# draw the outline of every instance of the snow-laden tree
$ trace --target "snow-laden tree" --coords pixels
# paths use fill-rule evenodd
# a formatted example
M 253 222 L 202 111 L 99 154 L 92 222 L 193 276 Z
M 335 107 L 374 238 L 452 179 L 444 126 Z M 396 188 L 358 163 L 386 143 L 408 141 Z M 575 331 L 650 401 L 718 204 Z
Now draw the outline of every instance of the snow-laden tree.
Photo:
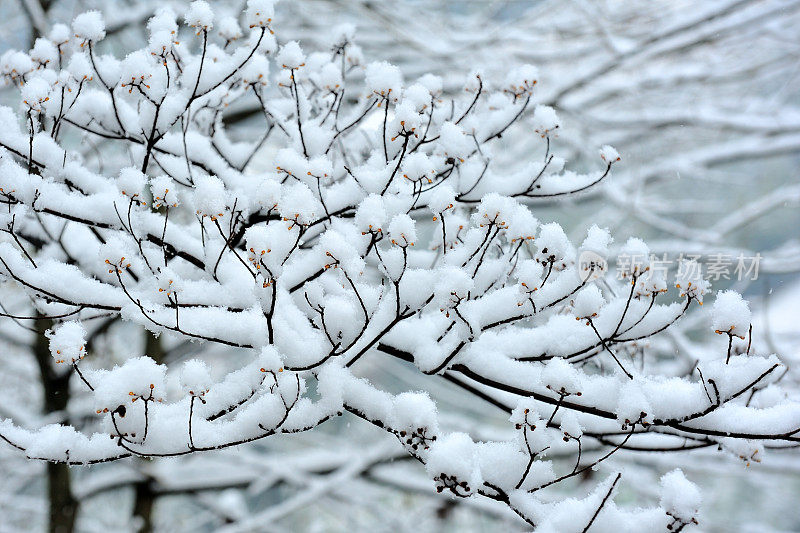
M 561 155 L 581 169 L 594 159 L 593 145 L 610 143 L 625 152 L 627 165 L 615 174 L 615 193 L 594 195 L 587 211 L 609 225 L 623 213 L 629 221 L 617 231 L 625 236 L 648 233 L 653 253 L 676 256 L 682 253 L 764 255 L 759 271 L 775 276 L 799 271 L 800 257 L 796 242 L 780 234 L 780 241 L 765 246 L 756 238 L 775 237 L 786 224 L 798 223 L 791 210 L 800 200 L 797 187 L 785 179 L 795 166 L 800 145 L 794 46 L 800 15 L 800 4 L 795 0 L 742 1 L 718 0 L 704 2 L 701 10 L 692 1 L 630 2 L 607 0 L 592 2 L 422 2 L 415 0 L 392 2 L 310 0 L 279 5 L 283 38 L 326 46 L 327 29 L 334 21 L 357 21 L 366 59 L 387 59 L 412 76 L 434 71 L 444 76 L 443 91 L 447 96 L 460 89 L 462 73 L 472 69 L 501 70 L 506 62 L 533 62 L 541 68 L 546 82 L 537 98 L 561 113 L 568 126 L 559 142 Z M 22 32 L 21 42 L 48 33 L 52 21 L 89 9 L 103 10 L 113 46 L 148 40 L 143 25 L 156 4 L 151 0 L 116 2 L 85 0 L 78 2 L 28 0 L 4 6 L 17 16 L 8 17 L 6 24 L 13 27 L 26 20 L 31 30 Z M 262 114 L 257 104 L 243 102 L 224 112 L 226 124 Z M 701 187 L 713 193 L 714 201 L 700 204 L 684 197 L 686 188 Z M 506 161 L 515 159 L 531 147 L 521 138 L 502 157 Z M 239 5 L 212 2 L 219 16 L 238 16 Z M 575 221 L 586 221 L 582 211 Z M 575 228 L 565 223 L 568 234 Z
M 563 224 L 569 234 L 588 219 L 612 226 L 622 236 L 647 234 L 653 254 L 698 254 L 763 255 L 759 272 L 773 276 L 800 272 L 800 256 L 795 238 L 781 229 L 795 223 L 800 191 L 792 179 L 800 147 L 798 128 L 796 53 L 800 7 L 796 0 L 743 1 L 715 0 L 698 5 L 693 1 L 633 2 L 620 1 L 462 2 L 423 3 L 411 1 L 398 3 L 348 2 L 344 18 L 354 15 L 359 22 L 359 38 L 368 57 L 387 58 L 413 76 L 432 70 L 443 75 L 445 95 L 460 91 L 460 73 L 479 67 L 487 72 L 499 71 L 508 63 L 531 62 L 539 67 L 544 82 L 536 98 L 557 110 L 567 126 L 557 142 L 560 154 L 578 168 L 587 168 L 595 158 L 595 145 L 610 143 L 626 154 L 626 164 L 615 173 L 614 186 L 584 199 L 572 222 Z M 316 42 L 341 5 L 320 1 L 280 5 L 285 17 L 303 21 L 290 32 Z M 524 137 L 514 137 L 515 143 L 494 159 L 497 165 L 523 157 L 530 146 Z M 230 121 L 258 113 L 257 107 L 246 104 L 225 114 Z M 687 191 L 698 188 L 706 192 L 704 199 L 687 198 Z
M 800 410 L 774 383 L 786 372 L 777 357 L 752 350 L 749 306 L 734 292 L 721 292 L 713 303 L 713 331 L 725 340 L 720 350 L 707 352 L 687 376 L 668 357 L 646 362 L 638 347 L 677 321 L 710 290 L 695 263 L 684 263 L 674 281 L 648 264 L 646 243 L 632 238 L 622 246 L 628 256 L 641 259 L 626 266 L 621 282 L 607 271 L 610 232 L 593 225 L 580 243 L 571 243 L 559 224 L 536 221 L 535 203 L 577 195 L 601 183 L 621 158 L 611 146 L 600 146 L 594 172 L 570 172 L 550 147 L 561 126 L 555 109 L 534 102 L 539 74 L 533 66 L 511 67 L 501 80 L 470 74 L 460 98 L 443 98 L 441 80 L 429 74 L 407 84 L 398 68 L 383 62 L 364 63 L 350 27 L 336 28 L 324 49 L 313 52 L 292 41 L 277 45 L 272 1 L 250 0 L 242 28 L 234 18 L 216 18 L 206 2 L 194 2 L 182 18 L 190 32 L 180 29 L 174 13 L 164 8 L 148 21 L 149 45 L 119 58 L 98 52 L 106 28 L 99 12 L 84 12 L 68 27 L 58 24 L 27 53 L 9 51 L 0 59 L 3 76 L 20 89 L 19 109 L 0 108 L 0 193 L 4 202 L 0 258 L 6 321 L 34 324 L 36 342 L 53 356 L 42 363 L 65 386 L 79 386 L 83 420 L 31 428 L 4 410 L 0 438 L 29 458 L 70 465 L 199 454 L 283 435 L 309 432 L 337 416 L 358 417 L 398 439 L 395 447 L 422 464 L 436 491 L 460 498 L 495 500 L 539 530 L 680 530 L 696 522 L 701 495 L 678 469 L 663 477 L 658 505 L 642 510 L 615 506 L 612 493 L 624 481 L 617 472 L 576 498 L 555 499 L 553 490 L 588 472 L 620 450 L 673 451 L 674 466 L 693 449 L 717 447 L 747 461 L 759 461 L 766 447 L 794 447 L 800 438 Z M 509 413 L 507 429 L 488 441 L 451 429 L 426 390 L 442 380 Z M 199 358 L 175 364 L 156 354 L 134 354 L 117 364 L 89 342 L 117 318 L 174 341 L 193 341 Z M 390 358 L 411 362 L 418 370 L 418 390 L 392 394 L 364 379 L 359 368 Z M 503 150 L 502 136 L 520 121 L 541 146 L 510 169 L 493 167 L 493 150 Z M 244 101 L 258 104 L 265 124 L 257 138 L 237 142 L 222 120 L 226 108 Z M 222 376 L 211 363 L 217 346 L 233 350 L 244 363 Z M 264 146 L 278 144 L 266 171 L 253 164 Z M 365 451 L 353 469 L 390 456 Z M 91 158 L 72 149 L 79 144 L 96 147 Z M 755 393 L 769 386 L 768 399 L 752 404 Z M 551 458 L 572 456 L 568 469 Z

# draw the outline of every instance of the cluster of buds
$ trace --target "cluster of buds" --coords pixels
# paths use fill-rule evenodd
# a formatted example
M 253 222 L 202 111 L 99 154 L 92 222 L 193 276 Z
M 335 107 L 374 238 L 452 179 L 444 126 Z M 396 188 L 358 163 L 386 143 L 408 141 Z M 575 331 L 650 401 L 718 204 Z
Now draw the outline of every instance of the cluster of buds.
M 443 472 L 433 478 L 436 484 L 436 489 L 438 493 L 442 493 L 446 489 L 448 490 L 458 497 L 467 497 L 472 494 L 472 490 L 467 481 L 459 481 L 455 475 L 449 475 Z
M 555 253 L 551 253 L 548 249 L 548 247 L 543 247 L 537 255 L 536 254 L 535 260 L 545 266 L 549 265 L 552 269 L 557 271 L 565 269 L 567 266 L 567 261 L 562 259 L 563 260 L 558 260 Z
M 263 17 L 252 23 L 249 26 L 250 29 L 257 27 L 263 27 L 267 29 L 271 33 L 269 34 L 274 34 L 274 32 L 270 26 L 272 19 L 271 17 Z M 254 13 L 256 17 L 262 17 L 262 12 L 257 11 Z
M 428 436 L 427 433 L 428 428 L 424 427 L 419 427 L 412 431 L 400 430 L 397 435 L 403 445 L 415 452 L 420 449 L 427 450 L 431 447 L 429 444 L 437 439 L 436 435 Z
M 331 258 L 331 262 L 324 265 L 324 269 L 326 270 L 330 268 L 334 268 L 335 269 L 339 267 L 340 266 L 340 262 L 337 258 L 332 255 L 330 251 L 326 251 L 326 256 Z
M 121 194 L 130 198 L 131 202 L 135 203 L 137 205 L 143 206 L 143 207 L 147 205 L 147 202 L 141 199 L 141 196 L 139 192 L 135 192 L 131 193 L 125 190 L 120 190 Z
M 418 138 L 418 134 L 416 132 L 416 127 L 410 127 L 410 129 L 406 130 L 406 121 L 402 120 L 400 122 L 401 129 L 398 134 L 391 138 L 391 141 L 394 142 L 399 136 L 410 137 L 412 134 L 416 138 Z
M 540 417 L 538 413 L 528 408 L 522 409 L 522 420 L 520 421 L 516 412 L 512 413 L 512 421 L 515 421 L 515 428 L 522 431 L 521 438 L 528 454 L 533 458 L 539 456 L 551 447 L 545 443 L 549 442 L 549 437 L 546 433 L 548 423 Z M 538 427 L 542 428 L 538 433 L 532 434 Z
M 292 171 L 286 168 L 277 165 L 276 168 L 277 171 L 286 175 L 286 177 L 291 177 L 299 180 L 299 178 L 292 173 Z
M 445 161 L 445 163 L 449 165 L 454 166 L 456 165 L 456 160 L 457 158 L 459 163 L 464 163 L 465 159 L 461 157 L 456 158 L 452 156 L 448 156 Z
M 581 436 L 572 435 L 567 431 L 562 431 L 562 438 L 563 442 L 568 442 L 571 440 L 579 441 L 580 443 Z
M 287 230 L 291 230 L 295 227 L 303 227 L 308 225 L 300 222 L 300 213 L 295 213 L 293 217 L 283 217 L 282 220 L 286 222 L 290 222 L 289 227 L 288 225 Z
M 388 106 L 388 101 L 390 96 L 392 92 L 392 88 L 385 90 L 381 90 L 379 91 L 375 90 L 367 97 L 370 98 L 374 95 L 380 96 L 381 100 L 378 101 L 377 106 L 379 108 L 381 107 L 384 99 L 386 100 Z
M 102 15 L 99 11 L 88 11 L 77 16 L 74 20 L 72 25 L 75 37 L 80 41 L 80 46 L 83 47 L 88 43 L 91 47 L 91 44 L 103 39 L 106 35 L 105 26 Z
M 536 415 L 533 422 L 529 422 L 528 417 L 530 413 L 530 409 L 526 407 L 523 411 L 524 419 L 523 423 L 516 423 L 514 427 L 518 430 L 523 430 L 523 425 L 533 431 L 537 428 L 535 421 L 540 419 Z
M 538 127 L 533 130 L 542 137 L 540 138 L 544 138 L 550 136 L 552 132 L 553 132 L 559 128 L 559 124 L 555 124 L 552 128 Z M 553 137 L 558 137 L 557 135 L 553 135 Z
M 401 233 L 400 235 L 401 239 L 402 237 L 403 243 L 398 242 L 398 239 L 391 239 L 391 243 L 398 246 L 402 248 L 404 248 L 408 246 L 413 246 L 416 244 L 415 243 L 408 240 L 405 233 Z
M 454 204 L 453 203 L 449 203 L 440 214 L 441 215 L 443 216 L 444 211 L 449 210 L 447 209 L 452 209 L 454 208 Z M 437 221 L 438 220 L 438 216 L 436 215 L 434 215 L 432 219 L 433 221 Z
M 601 159 L 605 162 L 610 165 L 617 162 L 621 160 L 621 157 L 615 149 L 611 147 L 606 145 L 601 148 L 600 155 Z
M 121 87 L 126 88 L 124 87 L 129 87 L 129 95 L 135 87 L 139 87 L 143 86 L 150 90 L 150 85 L 144 82 L 145 79 L 148 79 L 153 76 L 149 74 L 143 74 L 138 77 L 134 76 L 131 76 L 131 82 L 121 83 Z
M 165 189 L 164 193 L 160 196 L 154 194 L 153 206 L 156 210 L 162 207 L 177 207 L 179 202 L 175 201 L 170 204 L 167 200 L 167 196 L 169 193 L 169 189 Z
M 64 27 L 64 33 L 58 32 L 58 37 L 55 31 L 51 32 L 49 37 L 58 50 L 60 55 L 64 55 L 64 50 L 62 49 L 69 41 L 69 37 L 68 28 Z M 56 26 L 61 26 L 57 24 Z
M 51 58 L 47 56 L 51 50 L 48 45 L 41 48 L 37 47 L 40 43 L 44 44 L 44 41 L 37 41 L 37 42 L 33 49 L 31 50 L 30 55 L 31 60 L 36 64 L 36 70 L 45 69 L 50 62 L 51 64 Z M 49 42 L 46 44 L 51 45 Z
M 166 293 L 167 297 L 175 294 L 176 292 L 175 288 L 173 284 L 174 280 L 170 279 L 168 279 L 165 287 L 160 287 L 158 288 L 158 292 Z
M 330 177 L 329 176 L 329 174 L 325 172 L 323 172 L 321 176 L 319 175 L 314 174 L 310 171 L 307 171 L 307 175 L 316 179 L 319 180 Z
M 508 229 L 506 221 L 500 220 L 500 213 L 496 212 L 493 218 L 490 218 L 488 213 L 484 213 L 483 216 L 488 222 L 481 222 L 478 226 L 482 228 L 487 226 L 491 228 L 492 226 L 496 226 L 500 229 Z
M 716 334 L 726 334 L 732 337 L 736 337 L 742 340 L 744 340 L 746 336 L 745 334 L 738 334 L 733 332 L 733 331 L 736 327 L 735 325 L 731 325 L 727 330 L 723 330 L 717 329 L 715 331 Z
M 138 399 L 147 402 L 152 401 L 163 402 L 163 398 L 156 398 L 154 395 L 154 390 L 155 386 L 152 382 L 149 386 L 149 393 L 147 397 L 129 390 L 128 396 L 131 397 L 131 403 L 135 403 Z M 127 411 L 124 405 L 120 405 L 115 409 L 111 411 L 121 417 L 125 417 Z M 108 413 L 110 408 L 106 407 L 101 409 L 96 410 L 96 414 Z
M 382 233 L 382 228 L 375 228 L 372 224 L 368 224 L 368 231 L 363 231 L 362 230 L 361 235 L 365 235 L 369 234 L 377 236 Z
M 284 369 L 281 365 L 276 371 L 270 370 L 264 367 L 260 367 L 260 372 L 271 375 L 274 381 L 274 383 L 270 385 L 269 389 L 271 393 L 275 393 L 277 387 L 279 387 L 278 382 L 278 373 L 283 373 Z M 263 378 L 262 381 L 263 383 Z
M 37 112 L 41 112 L 41 107 L 43 103 L 49 101 L 49 96 L 44 96 L 46 97 L 36 99 L 29 102 L 28 100 L 23 100 L 24 104 L 28 106 L 33 111 Z
M 139 399 L 141 399 L 144 401 L 149 401 L 154 400 L 153 391 L 155 386 L 152 382 L 149 386 L 150 391 L 149 395 L 145 399 L 145 397 L 132 391 L 128 393 L 131 398 L 131 402 L 134 403 Z M 157 401 L 161 401 L 160 399 Z
M 341 84 L 339 83 L 330 84 L 332 83 L 326 83 L 323 87 L 332 93 L 336 93 L 341 86 Z
M 271 252 L 271 248 L 269 248 L 258 250 L 251 246 L 248 251 L 248 261 L 253 264 L 257 271 L 261 271 L 262 263 L 261 258 L 266 254 Z
M 84 74 L 79 78 L 74 78 L 75 80 L 76 81 L 82 84 L 84 82 L 89 82 L 93 81 L 94 77 L 92 75 Z M 67 85 L 66 90 L 71 93 L 72 92 L 72 88 L 68 86 Z M 60 82 L 56 82 L 56 86 L 58 83 Z
M 635 284 L 637 279 L 643 274 L 650 271 L 650 266 L 643 263 L 637 264 L 634 260 L 629 268 L 624 269 L 620 269 L 620 274 L 622 278 L 627 278 L 629 275 L 631 278 L 631 285 Z
M 526 236 L 516 237 L 511 239 L 510 243 L 514 243 L 518 241 L 532 241 L 536 238 L 532 235 L 528 235 Z
M 52 89 L 51 83 L 40 77 L 34 77 L 28 80 L 21 78 L 19 81 L 21 88 L 21 97 L 24 104 L 28 109 L 28 116 L 32 113 L 41 113 L 43 110 L 43 104 L 49 101 L 49 95 Z M 33 129 L 33 123 L 29 126 Z
M 708 283 L 700 283 L 689 281 L 683 285 L 680 283 L 675 284 L 676 288 L 680 289 L 680 296 L 683 297 L 685 296 L 691 299 L 696 299 L 699 305 L 703 306 L 702 296 L 706 289 Z
M 113 262 L 106 258 L 105 263 L 110 266 L 108 273 L 120 273 L 131 266 L 131 263 L 126 263 L 126 259 L 123 255 L 118 261 Z
M 188 390 L 190 395 L 198 398 L 205 404 L 205 400 L 202 397 L 211 389 L 206 389 L 204 390 L 200 390 L 196 391 L 192 390 Z
M 155 51 L 151 51 L 151 55 L 155 56 L 161 59 L 162 64 L 167 67 L 167 57 L 169 52 L 167 48 L 167 44 L 162 44 L 160 53 L 156 53 Z M 176 40 L 172 40 L 170 44 L 178 46 L 180 42 Z M 177 33 L 175 30 L 170 31 L 170 35 L 173 36 Z
M 273 32 L 270 26 L 274 16 L 274 1 L 270 0 L 248 0 L 245 12 L 245 23 L 248 24 L 250 29 L 257 28 L 261 28 Z
M 515 100 L 523 96 L 531 94 L 534 88 L 537 83 L 537 79 L 531 79 L 525 78 L 520 82 L 508 85 L 503 91 L 513 96 Z
M 697 525 L 698 523 L 697 519 L 693 516 L 688 522 L 683 519 L 675 516 L 669 512 L 665 513 L 673 519 L 671 523 L 666 526 L 668 531 L 681 531 L 687 525 L 692 524 Z
M 552 391 L 561 396 L 562 399 L 572 395 L 578 396 L 582 396 L 582 392 L 578 391 L 573 392 L 567 391 L 563 385 L 557 389 L 549 384 L 545 387 Z
M 225 216 L 225 212 L 221 213 L 212 214 L 204 213 L 199 208 L 196 212 L 196 214 L 200 215 L 201 218 L 205 218 L 207 216 L 209 217 L 211 221 L 216 221 L 216 220 Z
M 263 289 L 266 289 L 272 286 L 274 279 L 269 273 L 265 274 L 264 272 L 259 272 L 256 276 L 256 283 L 260 282 Z
M 639 283 L 636 288 L 634 294 L 634 298 L 639 299 L 643 297 L 654 297 L 659 294 L 667 292 L 666 282 L 663 278 L 657 277 L 651 274 L 651 275 L 639 280 Z
M 426 180 L 427 184 L 432 184 L 433 182 L 431 178 L 426 174 L 424 174 L 419 178 L 420 182 L 422 179 Z M 404 173 L 403 176 L 406 179 L 413 182 L 417 181 L 409 177 L 407 173 Z
M 757 448 L 748 454 L 741 454 L 737 457 L 745 462 L 746 466 L 749 467 L 751 462 L 761 463 L 760 448 Z
M 195 35 L 197 36 L 201 35 L 201 33 L 208 31 L 209 27 L 210 26 L 206 24 L 194 23 L 189 25 L 198 29 Z
M 158 398 L 154 396 L 154 391 L 155 385 L 151 383 L 149 386 L 150 391 L 147 397 L 143 396 L 132 391 L 129 392 L 129 396 L 131 397 L 131 402 L 134 403 L 138 400 L 142 400 L 144 402 L 155 401 L 163 404 L 163 398 Z
M 78 350 L 77 357 L 70 357 L 68 362 L 66 358 L 58 359 L 54 360 L 58 364 L 69 362 L 71 365 L 82 359 L 86 356 L 85 350 L 85 346 L 81 345 Z M 62 351 L 59 349 L 57 349 L 56 352 L 57 355 L 62 355 Z
M 249 87 L 252 86 L 255 90 L 256 86 L 266 87 L 268 85 L 268 81 L 266 77 L 265 77 L 263 73 L 258 73 L 256 77 L 252 80 L 244 76 L 243 75 L 242 82 L 245 87 Z
M 645 411 L 641 411 L 638 419 L 632 420 L 629 418 L 625 418 L 621 427 L 622 431 L 623 430 L 633 429 L 639 423 L 643 428 L 647 428 L 651 424 L 647 420 L 648 415 Z
M 448 306 L 440 308 L 441 312 L 445 313 L 446 318 L 450 318 L 450 312 L 451 310 L 455 311 L 458 306 L 466 297 L 459 295 L 455 290 L 450 292 L 451 299 L 450 297 L 446 303 Z
M 21 72 L 23 73 L 18 72 L 16 68 L 12 68 L 3 72 L 4 77 L 6 77 L 13 83 L 19 83 L 20 86 L 24 84 L 25 76 L 28 72 Z

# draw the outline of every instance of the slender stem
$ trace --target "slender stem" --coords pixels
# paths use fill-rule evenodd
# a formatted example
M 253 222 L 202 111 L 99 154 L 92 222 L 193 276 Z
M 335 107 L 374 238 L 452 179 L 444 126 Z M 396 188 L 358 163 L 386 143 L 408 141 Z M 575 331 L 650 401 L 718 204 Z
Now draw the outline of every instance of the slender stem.
M 80 378 L 92 392 L 95 390 L 91 383 L 86 379 L 76 363 L 73 363 L 73 367 L 76 372 Z
M 190 450 L 195 448 L 193 438 L 193 429 L 192 427 L 194 404 L 196 396 L 192 394 L 190 402 L 190 410 L 188 424 L 188 430 Z
M 583 530 L 582 533 L 587 533 L 589 529 L 610 497 L 616 485 L 621 477 L 621 473 L 618 473 L 598 507 L 589 522 Z
M 384 116 L 382 133 L 383 147 L 384 154 L 386 163 L 389 162 L 387 145 L 386 138 L 386 130 L 388 118 L 389 101 L 387 96 L 384 100 L 385 107 L 384 112 Z
M 600 341 L 603 347 L 612 357 L 625 374 L 629 379 L 634 380 L 633 375 L 628 372 L 619 360 L 614 352 L 610 348 L 607 344 L 605 340 L 598 331 L 590 318 L 587 318 L 587 322 L 595 333 Z

